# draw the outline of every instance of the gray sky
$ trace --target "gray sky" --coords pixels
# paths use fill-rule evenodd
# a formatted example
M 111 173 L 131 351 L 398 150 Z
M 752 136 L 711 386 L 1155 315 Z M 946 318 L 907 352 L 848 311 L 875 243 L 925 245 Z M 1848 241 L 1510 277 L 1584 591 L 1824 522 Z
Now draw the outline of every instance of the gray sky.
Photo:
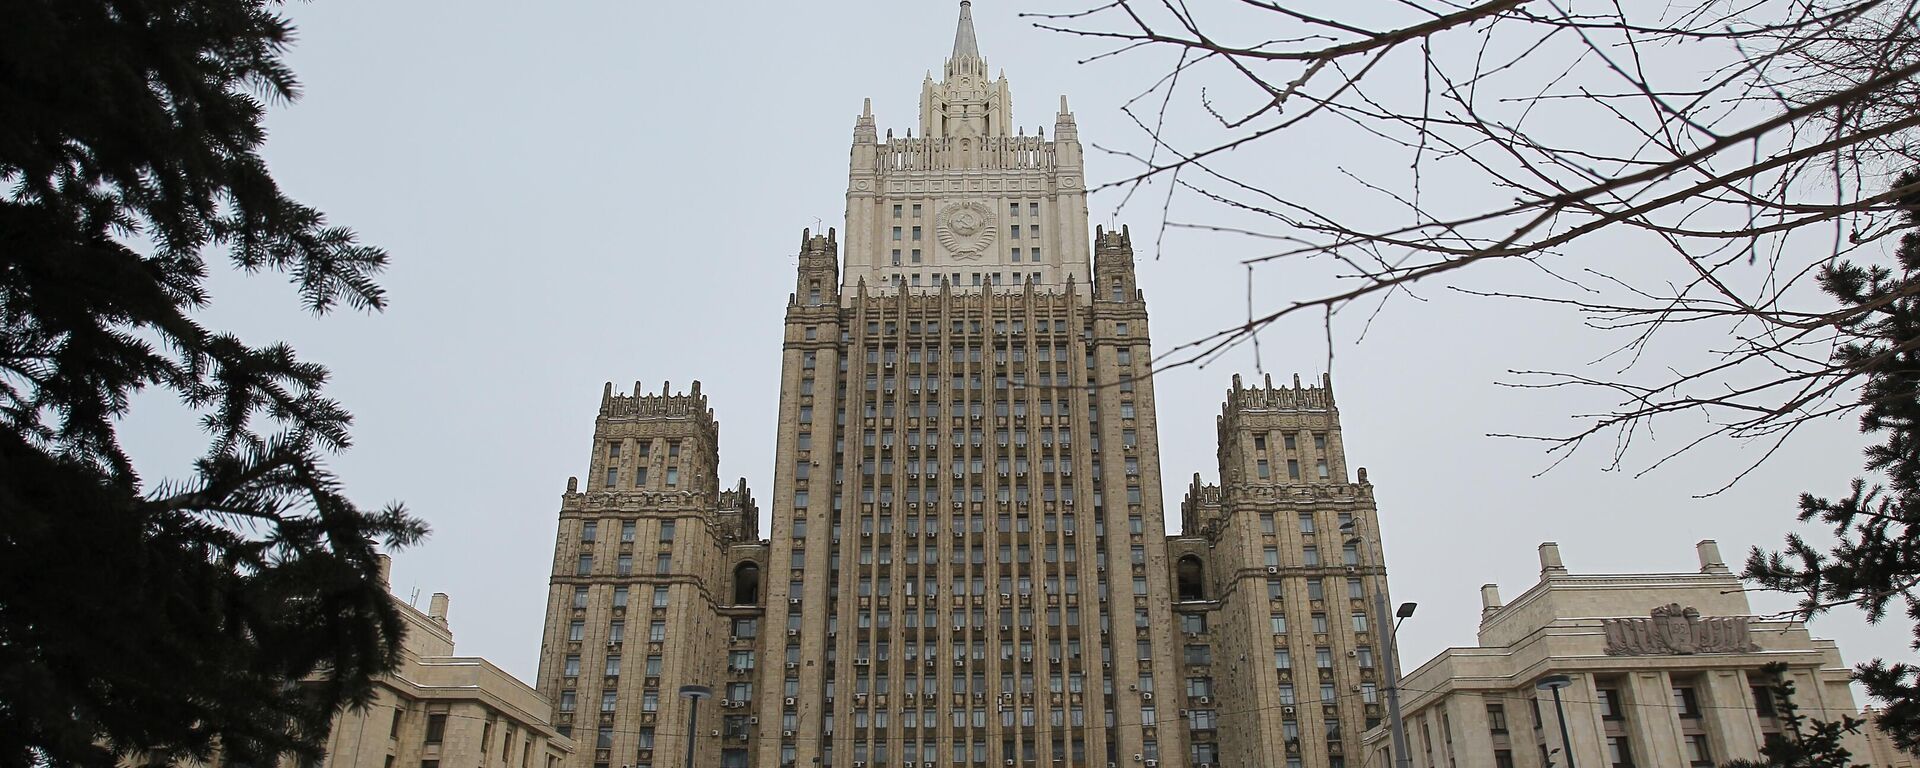
M 400 499 L 436 529 L 430 541 L 396 557 L 395 592 L 449 592 L 460 653 L 483 656 L 529 682 L 535 670 L 558 504 L 567 476 L 584 473 L 601 383 L 702 383 L 721 419 L 723 484 L 744 475 L 763 500 L 770 492 L 781 324 L 801 228 L 839 225 L 853 121 L 868 96 L 882 130 L 914 126 L 921 75 L 939 67 L 951 45 L 955 3 L 384 2 L 329 0 L 288 6 L 301 34 L 288 59 L 306 87 L 302 102 L 272 112 L 267 159 L 289 193 L 392 253 L 387 313 L 312 318 L 298 312 L 292 289 L 273 279 L 216 275 L 208 321 L 257 343 L 282 338 L 335 373 L 330 392 L 356 414 L 356 447 L 335 462 L 353 496 L 367 506 Z M 1539 444 L 1486 437 L 1486 433 L 1565 429 L 1569 414 L 1609 405 L 1593 398 L 1499 388 L 1506 369 L 1578 366 L 1599 355 L 1599 343 L 1566 314 L 1430 292 L 1388 305 L 1360 344 L 1357 325 L 1336 325 L 1334 375 L 1350 465 L 1368 467 L 1378 495 L 1394 598 L 1422 604 L 1402 631 L 1402 662 L 1416 666 L 1446 646 L 1473 644 L 1481 583 L 1497 582 L 1510 600 L 1537 579 L 1536 544 L 1557 539 L 1573 572 L 1694 571 L 1693 541 L 1715 537 L 1736 568 L 1747 546 L 1776 544 L 1791 525 L 1798 492 L 1840 493 L 1861 462 L 1852 421 L 1806 429 L 1762 471 L 1724 495 L 1697 500 L 1755 457 L 1762 446 L 1717 445 L 1642 479 L 1604 470 L 1603 450 L 1583 454 L 1547 474 Z M 1079 66 L 1098 47 L 1022 23 L 1010 3 L 983 0 L 974 7 L 983 55 L 1011 78 L 1016 125 L 1049 125 L 1059 93 L 1070 95 L 1094 182 L 1119 178 L 1129 166 L 1092 146 L 1146 147 L 1117 106 L 1164 72 L 1165 58 L 1150 54 Z M 1161 198 L 1145 195 L 1116 220 L 1133 226 L 1157 351 L 1239 321 L 1246 290 L 1240 259 L 1259 251 L 1244 239 L 1174 230 L 1157 261 L 1150 249 Z M 1255 373 L 1249 349 L 1204 368 L 1167 372 L 1156 384 L 1168 524 L 1194 471 L 1215 481 L 1214 422 L 1232 372 Z M 149 481 L 182 474 L 204 442 L 182 413 L 148 397 L 127 427 L 126 439 Z M 1307 319 L 1263 336 L 1262 370 L 1316 378 L 1329 359 L 1321 325 Z M 1846 611 L 1814 622 L 1813 634 L 1838 640 L 1848 661 L 1909 657 L 1903 623 L 1873 629 Z M 1359 163 L 1332 134 L 1310 146 L 1270 146 L 1275 184 L 1299 183 L 1286 170 L 1291 157 Z M 1276 302 L 1326 285 L 1277 271 L 1260 274 L 1258 298 Z M 1106 224 L 1119 195 L 1093 199 L 1094 221 Z M 1199 203 L 1175 200 L 1175 217 L 1203 218 Z M 1786 599 L 1756 595 L 1760 610 L 1785 609 Z

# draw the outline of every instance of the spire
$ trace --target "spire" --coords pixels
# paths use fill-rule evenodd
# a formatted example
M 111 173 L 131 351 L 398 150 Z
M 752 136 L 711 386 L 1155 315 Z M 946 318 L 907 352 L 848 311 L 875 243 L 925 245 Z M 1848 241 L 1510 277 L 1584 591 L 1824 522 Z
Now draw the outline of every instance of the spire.
M 972 17 L 970 0 L 960 0 L 960 15 L 951 60 L 956 63 L 965 59 L 979 60 L 980 56 Z

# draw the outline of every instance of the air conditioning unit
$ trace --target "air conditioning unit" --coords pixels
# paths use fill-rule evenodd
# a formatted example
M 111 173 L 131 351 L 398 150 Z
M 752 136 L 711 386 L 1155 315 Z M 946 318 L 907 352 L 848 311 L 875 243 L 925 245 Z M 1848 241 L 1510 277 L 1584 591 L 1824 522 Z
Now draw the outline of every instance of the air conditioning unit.
M 793 597 L 789 599 L 789 605 L 801 605 L 801 598 L 797 597 Z
M 1141 762 L 1143 759 L 1143 755 L 1139 753 L 1134 753 L 1132 757 L 1134 762 Z
M 1145 761 L 1146 768 L 1157 768 L 1158 760 L 1150 759 Z
M 784 706 L 796 706 L 796 699 L 793 697 L 788 697 L 784 699 Z
M 1030 655 L 1022 655 L 1022 663 L 1031 663 L 1034 658 Z
M 1345 655 L 1349 658 L 1356 658 L 1358 654 L 1356 650 L 1348 650 Z
M 752 725 L 756 725 L 760 722 L 757 716 L 751 716 L 747 718 L 748 724 Z
M 790 670 L 797 669 L 798 665 L 797 662 L 786 662 L 785 668 Z
M 799 633 L 799 629 L 788 629 L 786 634 L 790 637 L 798 637 Z
M 782 736 L 786 738 L 791 738 L 795 736 L 795 730 L 782 730 Z
M 865 666 L 869 665 L 870 661 L 868 658 L 856 658 L 855 662 L 856 666 Z
M 618 648 L 622 642 L 618 640 L 610 640 L 606 643 L 608 648 Z
M 1152 701 L 1154 694 L 1151 692 L 1145 692 L 1141 694 L 1141 696 L 1143 701 Z
M 1211 700 L 1210 696 L 1203 696 L 1198 697 L 1198 703 L 1205 705 L 1210 704 Z
M 1267 574 L 1277 574 L 1278 570 L 1277 566 L 1266 566 L 1265 570 Z
M 998 477 L 1003 478 L 1008 478 L 1008 471 L 998 471 Z
M 721 732 L 717 729 L 713 729 L 710 734 L 710 736 L 715 737 L 719 737 Z
M 1295 706 L 1282 706 L 1283 715 L 1290 716 L 1295 714 L 1296 710 Z
M 731 708 L 733 703 L 731 699 L 722 699 L 720 702 L 720 706 L 723 708 Z
M 1067 507 L 1072 507 L 1074 503 L 1072 498 L 1062 500 L 1062 504 Z M 1071 474 L 1070 472 L 1066 474 Z
M 1347 565 L 1345 568 L 1345 572 L 1349 574 L 1357 573 L 1357 566 L 1351 565 Z

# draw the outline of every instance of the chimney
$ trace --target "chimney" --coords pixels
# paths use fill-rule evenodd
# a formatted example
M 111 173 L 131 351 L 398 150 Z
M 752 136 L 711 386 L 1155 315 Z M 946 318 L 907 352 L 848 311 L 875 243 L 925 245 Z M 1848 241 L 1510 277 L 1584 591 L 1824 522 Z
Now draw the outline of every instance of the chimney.
M 1541 567 L 1542 577 L 1567 574 L 1567 569 L 1562 560 L 1557 542 L 1544 542 L 1538 546 L 1539 559 Z
M 449 597 L 446 593 L 432 593 L 428 614 L 429 618 L 433 619 L 443 627 L 448 626 L 448 617 Z
M 1483 610 L 1483 617 L 1499 610 L 1503 605 L 1497 584 L 1488 583 L 1481 586 L 1480 591 Z
M 392 562 L 390 556 L 385 554 L 378 554 L 377 558 L 380 583 L 390 591 L 391 583 L 390 579 Z
M 1697 543 L 1696 548 L 1701 572 L 1713 574 L 1730 574 L 1730 570 L 1724 561 L 1716 541 L 1711 539 L 1703 539 Z

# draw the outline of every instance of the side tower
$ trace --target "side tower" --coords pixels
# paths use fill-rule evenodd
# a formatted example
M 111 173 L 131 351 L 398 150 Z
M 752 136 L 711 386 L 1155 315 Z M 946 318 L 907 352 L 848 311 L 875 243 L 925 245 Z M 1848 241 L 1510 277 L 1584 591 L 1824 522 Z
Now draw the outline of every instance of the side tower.
M 1227 768 L 1285 768 L 1360 765 L 1360 735 L 1385 717 L 1385 688 L 1391 673 L 1385 573 L 1372 488 L 1364 468 L 1350 481 L 1330 378 L 1315 386 L 1273 387 L 1271 380 L 1246 388 L 1236 375 L 1218 422 L 1219 487 L 1204 484 L 1197 476 L 1183 504 L 1182 534 L 1170 540 L 1180 601 L 1174 606 L 1186 638 L 1189 659 L 1212 658 L 1226 662 L 1207 676 L 1190 664 L 1186 684 L 1196 754 Z
M 683 684 L 718 686 L 715 697 L 698 703 L 702 720 L 716 729 L 727 723 L 732 697 L 747 698 L 761 603 L 759 581 L 766 554 L 758 539 L 758 513 L 744 480 L 724 492 L 717 481 L 719 427 L 697 381 L 687 393 L 642 394 L 637 381 L 631 395 L 618 395 L 607 383 L 595 424 L 586 485 L 571 477 L 562 499 L 537 688 L 555 704 L 555 726 L 579 744 L 567 768 L 604 768 L 677 764 L 686 747 L 686 707 L 693 703 L 676 695 Z M 721 737 L 696 733 L 696 750 L 711 764 L 719 756 Z M 732 648 L 722 652 L 719 638 L 731 638 Z

